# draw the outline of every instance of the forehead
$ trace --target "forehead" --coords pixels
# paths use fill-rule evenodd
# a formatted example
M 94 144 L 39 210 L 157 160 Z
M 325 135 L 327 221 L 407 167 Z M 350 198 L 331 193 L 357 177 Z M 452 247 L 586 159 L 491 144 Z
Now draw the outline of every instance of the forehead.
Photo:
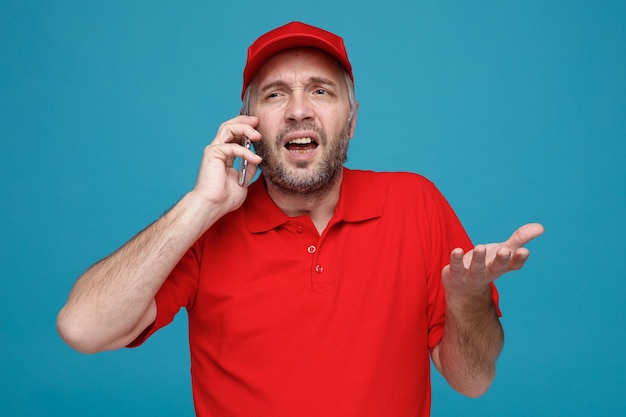
M 311 78 L 322 77 L 327 78 L 339 84 L 344 79 L 343 70 L 340 64 L 331 56 L 319 50 L 311 48 L 297 48 L 284 51 L 272 57 L 261 66 L 255 77 L 254 81 L 257 87 L 264 83 L 279 80 L 289 82 L 291 78 L 301 78 L 306 79 Z

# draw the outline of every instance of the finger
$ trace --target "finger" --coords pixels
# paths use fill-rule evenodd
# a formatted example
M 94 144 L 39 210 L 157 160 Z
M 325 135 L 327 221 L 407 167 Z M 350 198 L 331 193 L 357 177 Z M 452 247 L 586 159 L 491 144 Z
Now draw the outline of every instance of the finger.
M 492 261 L 487 267 L 491 279 L 494 280 L 509 270 L 509 267 L 512 255 L 512 250 L 504 246 L 498 249 Z
M 460 248 L 456 248 L 451 252 L 450 259 L 450 272 L 453 277 L 461 277 L 464 275 L 465 269 L 463 260 L 464 256 L 464 251 Z
M 232 166 L 232 162 L 234 161 L 235 157 L 246 159 L 249 163 L 254 164 L 259 164 L 262 160 L 262 158 L 251 150 L 245 147 L 238 144 L 232 143 L 221 145 L 217 145 L 220 149 L 223 154 L 231 161 L 230 166 Z
M 509 270 L 518 270 L 522 268 L 528 259 L 530 254 L 529 250 L 525 248 L 518 248 L 513 254 L 510 261 Z
M 257 122 L 253 122 L 252 116 L 240 116 L 223 123 L 218 129 L 213 144 L 221 144 L 233 142 L 240 143 L 243 137 L 247 137 L 253 142 L 259 141 L 261 139 L 261 135 L 254 127 L 258 122 L 258 118 L 253 118 Z
M 253 127 L 256 127 L 259 123 L 259 118 L 255 116 L 245 115 L 240 115 L 235 117 L 224 122 L 223 124 L 247 124 Z
M 236 143 L 242 146 L 244 138 L 248 138 L 251 142 L 256 142 L 260 141 L 262 137 L 260 133 L 251 126 L 244 124 L 234 124 L 230 125 L 225 125 L 218 133 L 215 139 L 215 143 L 219 144 L 228 143 Z
M 218 160 L 225 167 L 235 169 L 234 167 L 235 161 L 237 157 L 242 158 L 247 160 L 249 164 L 259 164 L 263 159 L 250 150 L 237 144 L 231 143 L 229 144 L 212 144 L 207 146 L 204 152 L 202 166 L 209 166 Z
M 472 276 L 484 276 L 486 271 L 486 247 L 483 245 L 477 245 L 473 250 L 472 254 L 472 258 L 469 269 Z
M 234 122 L 239 122 L 248 124 L 254 127 L 258 125 L 259 121 L 259 118 L 255 116 L 247 115 L 239 115 L 230 120 L 236 121 Z
M 541 224 L 537 223 L 530 223 L 522 226 L 516 230 L 504 244 L 506 246 L 513 250 L 523 247 L 525 245 L 531 240 L 539 236 L 544 232 L 544 228 Z

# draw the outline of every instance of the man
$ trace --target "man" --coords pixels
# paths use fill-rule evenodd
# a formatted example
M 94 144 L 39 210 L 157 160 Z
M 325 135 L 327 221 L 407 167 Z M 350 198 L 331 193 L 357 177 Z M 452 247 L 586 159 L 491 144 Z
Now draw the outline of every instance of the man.
M 348 143 L 355 131 L 358 105 L 354 96 L 352 69 L 341 38 L 322 29 L 294 22 L 264 34 L 249 49 L 243 84 L 243 114 L 221 125 L 212 143 L 206 147 L 195 187 L 165 215 L 110 256 L 94 265 L 78 280 L 58 318 L 59 334 L 75 349 L 88 353 L 141 344 L 149 335 L 170 322 L 181 307 L 188 309 L 194 402 L 198 416 L 428 416 L 430 411 L 429 357 L 453 388 L 470 397 L 484 394 L 494 377 L 496 360 L 503 342 L 494 280 L 506 272 L 521 268 L 529 255 L 523 245 L 544 231 L 539 224 L 520 227 L 505 243 L 473 246 L 451 208 L 432 183 L 415 174 L 355 171 L 344 168 Z M 251 167 L 241 187 L 233 164 L 236 157 L 245 159 Z M 254 144 L 257 154 L 240 145 L 246 137 Z M 249 186 L 259 163 L 263 174 Z

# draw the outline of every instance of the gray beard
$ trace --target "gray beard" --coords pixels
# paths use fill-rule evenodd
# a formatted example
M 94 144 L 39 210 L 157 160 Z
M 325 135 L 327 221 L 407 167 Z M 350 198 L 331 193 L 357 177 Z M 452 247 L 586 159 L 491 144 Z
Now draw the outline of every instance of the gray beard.
M 256 142 L 254 146 L 257 154 L 264 158 L 260 165 L 266 181 L 282 194 L 306 199 L 319 198 L 329 192 L 339 178 L 343 168 L 343 164 L 347 161 L 347 154 L 349 138 L 349 126 L 342 132 L 337 140 L 332 141 L 332 147 L 328 149 L 323 145 L 328 145 L 326 134 L 314 125 L 307 123 L 291 126 L 287 129 L 280 131 L 273 142 L 275 153 L 267 149 L 267 143 Z M 289 131 L 312 130 L 320 135 L 321 145 L 326 149 L 322 161 L 316 170 L 308 173 L 297 171 L 306 169 L 308 162 L 304 161 L 297 164 L 295 169 L 290 169 L 283 163 L 278 161 L 277 154 L 282 151 L 283 138 Z

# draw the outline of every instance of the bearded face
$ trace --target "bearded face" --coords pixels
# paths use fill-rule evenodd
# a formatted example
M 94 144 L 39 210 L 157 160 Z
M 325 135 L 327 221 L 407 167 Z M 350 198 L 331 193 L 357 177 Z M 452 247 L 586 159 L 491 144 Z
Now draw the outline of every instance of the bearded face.
M 333 187 L 341 176 L 343 165 L 346 161 L 348 144 L 354 130 L 356 113 L 350 81 L 344 70 L 335 59 L 318 50 L 309 48 L 298 48 L 279 53 L 264 63 L 257 73 L 250 87 L 247 111 L 260 119 L 256 128 L 264 138 L 255 144 L 256 151 L 263 159 L 261 165 L 268 187 L 282 193 L 316 198 Z
M 304 122 L 290 125 L 280 130 L 274 138 L 265 139 L 255 144 L 255 150 L 263 159 L 261 166 L 265 179 L 281 190 L 298 194 L 316 194 L 333 184 L 340 174 L 347 159 L 347 154 L 350 130 L 349 124 L 337 137 L 331 138 L 318 126 L 311 122 Z M 281 155 L 285 152 L 296 154 L 304 154 L 317 149 L 319 147 L 322 155 L 314 161 L 306 159 L 298 160 L 289 164 Z M 312 131 L 316 135 L 308 135 Z M 299 132 L 304 132 L 300 138 Z M 294 139 L 285 139 L 290 136 Z

